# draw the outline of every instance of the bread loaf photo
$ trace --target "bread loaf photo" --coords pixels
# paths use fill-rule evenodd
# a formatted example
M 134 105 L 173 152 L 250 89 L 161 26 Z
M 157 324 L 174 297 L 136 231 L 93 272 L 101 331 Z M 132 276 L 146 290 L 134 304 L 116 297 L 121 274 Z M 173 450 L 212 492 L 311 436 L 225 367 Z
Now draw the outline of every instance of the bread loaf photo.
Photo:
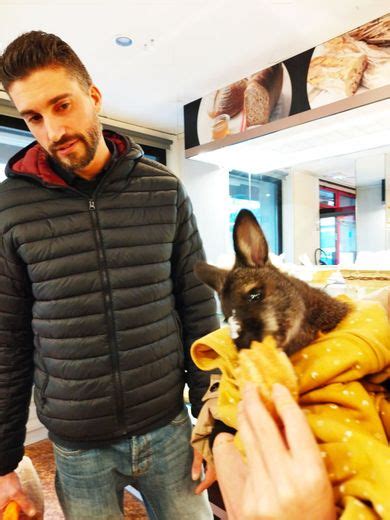
M 330 56 L 332 55 L 319 56 L 312 59 L 310 64 L 308 76 L 308 82 L 312 85 L 323 90 L 338 90 L 344 92 L 346 96 L 351 96 L 356 92 L 362 80 L 363 74 L 367 64 L 367 57 L 362 54 L 353 54 L 349 55 Z
M 368 90 L 388 86 L 390 79 L 390 15 L 388 14 L 382 17 L 372 21 L 342 35 L 332 39 L 317 47 L 314 51 L 309 67 L 307 79 L 307 89 L 310 106 L 315 108 Z
M 280 63 L 250 76 L 244 96 L 244 106 L 246 121 L 246 127 L 257 125 L 265 124 L 269 122 L 272 111 L 278 100 L 282 89 L 283 79 L 283 71 L 282 66 Z
M 226 114 L 233 117 L 241 111 L 243 107 L 244 93 L 247 86 L 247 80 L 243 79 L 218 90 L 215 95 L 213 107 L 209 112 L 209 117 L 214 118 L 222 114 Z

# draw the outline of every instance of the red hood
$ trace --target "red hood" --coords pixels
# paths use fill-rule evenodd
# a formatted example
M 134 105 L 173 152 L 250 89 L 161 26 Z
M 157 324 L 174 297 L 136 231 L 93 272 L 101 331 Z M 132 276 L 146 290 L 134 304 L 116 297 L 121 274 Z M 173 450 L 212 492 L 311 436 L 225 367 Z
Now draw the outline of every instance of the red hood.
M 51 168 L 47 154 L 44 150 L 38 143 L 35 142 L 30 145 L 19 152 L 10 160 L 7 166 L 8 173 L 15 174 L 22 174 L 38 178 L 42 183 L 52 185 L 63 186 L 67 186 L 66 182 Z M 126 153 L 130 148 L 129 143 L 126 138 L 111 131 L 105 130 L 103 133 L 105 138 L 108 139 L 114 143 L 120 156 Z

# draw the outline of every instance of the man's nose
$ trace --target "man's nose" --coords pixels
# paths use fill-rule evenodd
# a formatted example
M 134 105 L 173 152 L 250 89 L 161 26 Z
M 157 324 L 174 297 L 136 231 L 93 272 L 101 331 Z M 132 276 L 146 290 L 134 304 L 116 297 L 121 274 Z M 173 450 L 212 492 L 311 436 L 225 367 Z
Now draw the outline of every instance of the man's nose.
M 62 123 L 63 122 L 61 122 L 55 119 L 50 118 L 46 119 L 46 129 L 48 140 L 50 144 L 54 144 L 60 141 L 62 137 L 63 137 L 65 133 L 65 129 Z

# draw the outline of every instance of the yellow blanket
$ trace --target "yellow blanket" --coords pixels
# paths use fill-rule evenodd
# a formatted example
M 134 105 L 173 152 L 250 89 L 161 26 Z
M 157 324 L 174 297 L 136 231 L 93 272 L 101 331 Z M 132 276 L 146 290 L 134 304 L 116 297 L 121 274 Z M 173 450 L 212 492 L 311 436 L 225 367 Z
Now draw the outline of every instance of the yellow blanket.
M 343 321 L 330 333 L 321 335 L 317 340 L 292 356 L 290 360 L 298 377 L 299 393 L 299 402 L 319 443 L 334 491 L 336 504 L 343 520 L 390 519 L 390 449 L 388 441 L 390 437 L 390 406 L 381 383 L 390 377 L 390 328 L 385 311 L 378 303 L 361 301 L 353 304 L 353 309 Z M 235 376 L 239 358 L 228 328 L 222 328 L 204 337 L 193 344 L 191 352 L 195 365 L 204 370 L 218 368 L 222 371 L 218 399 L 218 417 L 231 427 L 236 427 L 236 410 L 240 397 L 240 389 Z M 265 342 L 273 341 L 270 337 Z

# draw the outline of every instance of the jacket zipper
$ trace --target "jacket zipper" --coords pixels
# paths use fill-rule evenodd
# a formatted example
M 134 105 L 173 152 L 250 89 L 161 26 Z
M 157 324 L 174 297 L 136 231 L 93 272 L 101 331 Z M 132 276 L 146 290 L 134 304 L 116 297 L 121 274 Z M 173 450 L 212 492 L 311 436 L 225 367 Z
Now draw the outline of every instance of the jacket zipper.
M 104 298 L 105 312 L 106 310 L 108 328 L 110 353 L 113 366 L 113 370 L 117 410 L 117 418 L 123 435 L 127 434 L 124 418 L 124 408 L 122 384 L 120 374 L 118 350 L 115 332 L 114 319 L 111 295 L 107 271 L 106 259 L 104 254 L 103 243 L 96 205 L 96 196 L 108 176 L 104 176 L 93 193 L 93 198 L 83 192 L 69 186 L 49 185 L 42 183 L 46 188 L 68 190 L 74 192 L 88 200 L 88 208 L 91 216 L 93 227 L 99 262 L 99 269 L 101 276 Z M 31 176 L 23 174 L 16 174 L 23 177 L 31 178 Z
M 103 241 L 95 199 L 89 199 L 88 205 L 92 221 L 97 249 L 104 299 L 104 303 L 107 319 L 110 352 L 113 367 L 113 371 L 116 399 L 118 422 L 122 429 L 122 434 L 126 433 L 124 414 L 123 391 L 120 373 L 119 358 L 115 332 L 113 307 L 109 282 L 106 258 L 104 252 Z

